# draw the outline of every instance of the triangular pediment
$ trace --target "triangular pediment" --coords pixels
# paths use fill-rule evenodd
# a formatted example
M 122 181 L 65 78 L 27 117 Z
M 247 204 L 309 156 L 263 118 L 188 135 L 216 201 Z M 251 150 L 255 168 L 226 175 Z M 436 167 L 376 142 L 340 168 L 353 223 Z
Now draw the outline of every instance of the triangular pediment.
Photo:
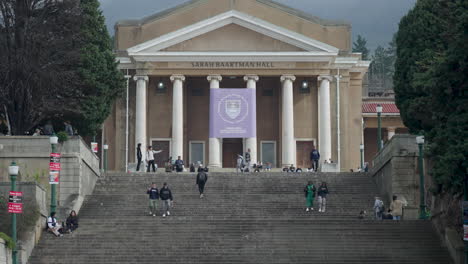
M 221 14 L 151 40 L 145 42 L 127 49 L 129 56 L 148 55 L 164 52 L 234 52 L 238 51 L 243 52 L 304 52 L 325 55 L 335 55 L 339 52 L 337 48 L 265 21 L 238 11 L 232 10 Z M 209 45 L 202 46 L 210 39 L 220 42 Z M 221 45 L 230 41 L 230 46 L 222 47 Z M 238 32 L 240 35 L 233 35 L 228 33 Z M 258 48 L 261 44 L 265 44 L 264 48 Z
M 254 31 L 236 24 L 230 24 L 225 26 L 204 34 L 182 42 L 171 46 L 160 51 L 167 52 L 306 52 L 304 49 L 274 38 Z M 149 48 L 146 52 L 157 52 L 158 50 Z M 321 51 L 317 49 L 316 51 Z

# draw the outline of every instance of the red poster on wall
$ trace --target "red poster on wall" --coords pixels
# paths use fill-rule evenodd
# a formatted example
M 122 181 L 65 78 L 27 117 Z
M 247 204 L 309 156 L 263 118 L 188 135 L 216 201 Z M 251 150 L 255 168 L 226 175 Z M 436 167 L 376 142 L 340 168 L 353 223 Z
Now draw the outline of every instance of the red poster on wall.
M 61 169 L 60 159 L 61 157 L 60 153 L 51 153 L 50 156 L 49 170 L 52 171 L 60 171 Z
M 10 191 L 9 195 L 8 212 L 11 213 L 22 213 L 23 205 L 22 200 L 23 194 L 22 192 L 18 192 Z

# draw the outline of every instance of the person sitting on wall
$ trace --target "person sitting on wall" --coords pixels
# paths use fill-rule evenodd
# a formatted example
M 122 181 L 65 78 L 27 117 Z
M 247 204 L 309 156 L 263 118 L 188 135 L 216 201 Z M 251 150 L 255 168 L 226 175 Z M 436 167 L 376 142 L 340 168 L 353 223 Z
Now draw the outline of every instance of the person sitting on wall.
M 195 164 L 193 163 L 191 163 L 190 168 L 190 172 L 195 172 Z
M 302 172 L 302 168 L 298 168 L 294 171 L 297 172 Z
M 271 169 L 271 164 L 272 163 L 268 162 L 267 161 L 265 169 L 266 171 L 270 171 Z
M 184 163 L 182 159 L 181 160 L 181 156 L 178 156 L 178 158 L 175 162 L 175 166 L 176 172 L 182 172 L 184 169 Z
M 169 157 L 169 158 L 165 164 L 165 172 L 171 172 L 173 171 L 172 158 L 173 157 Z

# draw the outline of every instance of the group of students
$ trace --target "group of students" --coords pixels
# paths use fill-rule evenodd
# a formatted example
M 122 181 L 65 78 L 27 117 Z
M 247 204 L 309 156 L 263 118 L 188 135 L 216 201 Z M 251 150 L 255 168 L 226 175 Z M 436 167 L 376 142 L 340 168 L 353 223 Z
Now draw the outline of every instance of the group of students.
M 391 204 L 390 205 L 389 209 L 385 212 L 385 207 L 383 201 L 379 198 L 381 197 L 375 197 L 374 207 L 375 219 L 378 220 L 388 219 L 392 220 L 401 220 L 401 218 L 403 214 L 403 208 L 404 204 L 403 201 L 399 200 L 397 196 L 393 195 Z
M 146 164 L 146 168 L 147 166 L 146 172 L 150 172 L 151 171 L 156 172 L 158 168 L 158 164 L 155 163 L 155 154 L 157 154 L 163 152 L 163 150 L 153 150 L 152 146 L 148 146 L 147 149 L 145 158 Z M 166 172 L 173 172 L 171 171 L 182 172 L 184 169 L 184 162 L 181 158 L 181 156 L 178 156 L 178 160 L 173 161 L 171 156 L 169 158 L 165 165 Z M 141 143 L 138 143 L 136 151 L 137 155 L 137 163 L 136 172 L 140 171 L 140 167 L 143 161 L 143 154 L 141 150 Z
M 57 213 L 53 212 L 51 213 L 47 220 L 46 226 L 46 230 L 53 233 L 54 235 L 58 237 L 62 237 L 64 233 L 70 233 L 70 234 L 77 229 L 79 225 L 78 222 L 78 217 L 75 211 L 73 210 L 72 210 L 66 220 L 65 227 L 64 229 L 64 223 L 60 224 L 55 217 Z
M 162 217 L 170 216 L 170 210 L 173 205 L 173 197 L 172 193 L 167 184 L 168 183 L 164 183 L 162 188 L 160 189 L 157 188 L 156 183 L 153 182 L 150 188 L 148 188 L 146 193 L 149 195 L 149 215 L 156 216 L 158 200 L 161 200 L 162 204 L 162 210 L 163 212 Z
M 314 211 L 313 204 L 317 193 L 318 198 L 319 208 L 319 212 L 324 213 L 326 210 L 326 202 L 327 196 L 329 193 L 328 187 L 326 182 L 322 182 L 318 189 L 315 186 L 312 182 L 313 181 L 309 181 L 307 185 L 304 188 L 304 193 L 306 200 L 306 212 L 309 212 Z

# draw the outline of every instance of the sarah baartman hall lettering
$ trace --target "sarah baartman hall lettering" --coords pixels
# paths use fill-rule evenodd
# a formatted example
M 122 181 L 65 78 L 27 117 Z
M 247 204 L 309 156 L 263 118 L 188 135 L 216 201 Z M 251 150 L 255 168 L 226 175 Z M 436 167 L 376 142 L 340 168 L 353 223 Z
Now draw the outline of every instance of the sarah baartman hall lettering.
M 136 145 L 141 142 L 143 150 L 149 145 L 164 151 L 155 158 L 160 168 L 170 155 L 174 158 L 180 156 L 188 163 L 200 162 L 214 168 L 235 168 L 236 156 L 250 149 L 252 162 L 269 162 L 275 167 L 289 166 L 310 167 L 309 153 L 314 146 L 320 151 L 322 160 L 331 160 L 339 166 L 333 169 L 347 170 L 360 166 L 360 144 L 363 138 L 362 115 L 363 77 L 370 63 L 361 59 L 361 54 L 351 52 L 351 26 L 345 23 L 325 20 L 268 0 L 196 0 L 139 20 L 120 21 L 115 25 L 118 64 L 129 80 L 128 113 L 126 96 L 116 103 L 111 116 L 105 123 L 104 132 L 105 141 L 114 147 L 109 150 L 109 168 L 119 170 L 124 168 L 126 156 L 129 163 L 134 163 Z M 232 121 L 242 117 L 242 122 Z

